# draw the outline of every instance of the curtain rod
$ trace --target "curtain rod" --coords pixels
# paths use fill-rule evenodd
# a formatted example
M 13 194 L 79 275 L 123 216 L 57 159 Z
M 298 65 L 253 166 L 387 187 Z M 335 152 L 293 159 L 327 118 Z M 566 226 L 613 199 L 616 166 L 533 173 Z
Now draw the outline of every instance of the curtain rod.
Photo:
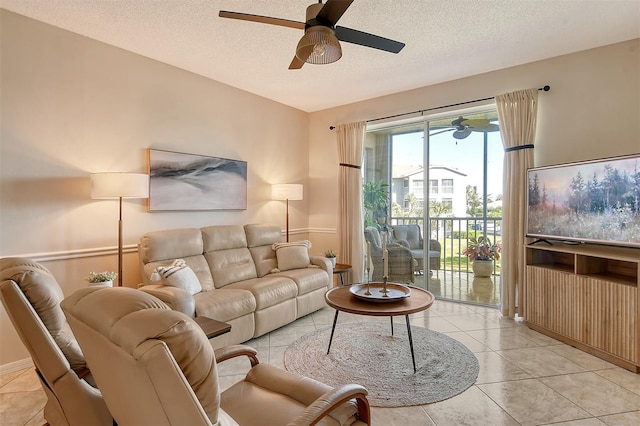
M 473 103 L 490 100 L 495 98 L 495 96 L 485 98 L 472 100 L 463 102 L 446 105 L 420 110 L 404 113 L 389 116 L 366 120 L 367 123 L 399 117 L 407 115 L 417 114 L 418 113 L 422 114 L 429 111 L 463 105 Z M 548 92 L 550 89 L 549 85 L 545 85 L 537 90 L 542 91 Z M 333 130 L 337 127 L 333 126 L 330 126 L 329 129 Z

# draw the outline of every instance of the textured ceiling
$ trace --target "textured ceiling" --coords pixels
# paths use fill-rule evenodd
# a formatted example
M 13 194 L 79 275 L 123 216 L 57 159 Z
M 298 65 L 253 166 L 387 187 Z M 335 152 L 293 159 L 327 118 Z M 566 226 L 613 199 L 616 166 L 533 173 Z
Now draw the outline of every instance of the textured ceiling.
M 3 8 L 175 66 L 308 112 L 314 111 L 578 51 L 640 37 L 640 0 L 355 0 L 337 24 L 404 42 L 407 46 L 397 55 L 343 42 L 343 58 L 331 65 L 306 65 L 300 70 L 287 70 L 302 30 L 269 25 L 218 18 L 219 9 L 304 21 L 305 11 L 311 0 L 0 0 Z

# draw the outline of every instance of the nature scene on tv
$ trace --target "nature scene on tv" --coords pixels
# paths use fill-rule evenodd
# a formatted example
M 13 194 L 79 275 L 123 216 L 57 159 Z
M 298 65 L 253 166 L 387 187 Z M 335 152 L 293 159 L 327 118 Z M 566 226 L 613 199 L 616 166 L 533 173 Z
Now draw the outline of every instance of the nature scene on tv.
M 533 169 L 528 170 L 528 235 L 543 238 L 622 245 L 640 245 L 640 154 L 624 157 Z

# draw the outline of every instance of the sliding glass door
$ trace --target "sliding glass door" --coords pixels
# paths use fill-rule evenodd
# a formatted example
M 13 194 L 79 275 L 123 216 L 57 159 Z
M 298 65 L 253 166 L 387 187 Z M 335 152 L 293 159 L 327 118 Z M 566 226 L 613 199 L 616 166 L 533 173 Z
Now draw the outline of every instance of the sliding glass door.
M 499 279 L 500 265 L 502 170 L 503 153 L 496 110 L 488 110 L 426 119 L 407 123 L 370 127 L 367 132 L 363 178 L 365 198 L 365 226 L 369 227 L 369 234 L 376 228 L 383 236 L 387 234 L 389 243 L 407 248 L 413 255 L 413 272 L 407 280 L 407 274 L 394 271 L 395 276 L 390 276 L 390 280 L 402 280 L 432 291 L 437 297 L 492 306 L 499 305 L 500 285 Z M 480 266 L 484 250 L 483 243 L 490 249 L 489 262 L 484 262 L 489 272 L 474 272 L 474 263 Z M 480 253 L 480 258 L 473 261 L 466 253 L 474 257 L 475 252 Z M 414 235 L 419 232 L 420 244 L 416 246 Z

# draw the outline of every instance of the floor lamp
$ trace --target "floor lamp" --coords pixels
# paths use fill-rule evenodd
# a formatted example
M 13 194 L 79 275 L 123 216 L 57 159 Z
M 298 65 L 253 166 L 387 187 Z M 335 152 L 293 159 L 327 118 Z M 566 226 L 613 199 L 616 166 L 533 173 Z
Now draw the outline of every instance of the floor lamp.
M 286 201 L 286 241 L 289 242 L 289 200 L 303 200 L 303 185 L 299 184 L 273 184 L 272 187 L 272 199 L 277 200 Z
M 149 176 L 144 174 L 109 172 L 99 173 L 91 174 L 91 195 L 92 199 L 119 199 L 118 244 L 118 273 L 117 271 L 118 286 L 122 286 L 123 275 L 122 246 L 122 202 L 123 198 L 148 198 L 149 190 Z

